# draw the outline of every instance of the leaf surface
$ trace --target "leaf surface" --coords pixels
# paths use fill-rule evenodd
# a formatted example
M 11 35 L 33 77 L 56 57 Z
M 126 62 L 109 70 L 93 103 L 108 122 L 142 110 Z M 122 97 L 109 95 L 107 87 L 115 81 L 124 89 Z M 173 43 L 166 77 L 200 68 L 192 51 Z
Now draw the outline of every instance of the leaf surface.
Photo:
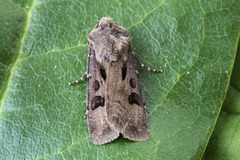
M 0 159 L 138 159 L 201 159 L 215 124 L 228 87 L 239 37 L 240 17 L 240 1 L 209 0 L 191 1 L 186 0 L 180 1 L 173 0 L 135 1 L 89 1 L 65 0 L 55 1 L 51 0 L 19 1 L 1 0 L 0 3 L 5 5 L 4 11 L 14 11 L 25 16 L 20 18 L 25 25 L 18 33 L 21 37 L 15 39 L 16 45 L 13 53 L 8 48 L 6 52 L 14 56 L 5 57 L 1 62 L 8 60 L 12 62 L 8 70 L 4 69 L 2 73 L 6 73 L 2 82 L 0 114 Z M 86 36 L 94 27 L 99 19 L 104 16 L 112 17 L 116 23 L 128 29 L 131 35 L 132 46 L 135 50 L 135 55 L 150 67 L 165 70 L 162 74 L 151 73 L 139 67 L 140 78 L 147 106 L 150 128 L 150 138 L 144 142 L 134 142 L 121 138 L 111 143 L 100 146 L 94 146 L 89 138 L 86 121 L 83 117 L 86 109 L 86 82 L 69 88 L 68 83 L 79 78 L 86 70 L 88 49 Z M 9 15 L 2 15 L 8 19 Z M 6 45 L 11 45 L 9 40 Z M 5 54 L 1 52 L 1 57 Z
M 234 66 L 233 72 L 231 77 L 231 81 L 229 86 L 227 95 L 222 108 L 221 115 L 220 115 L 215 128 L 212 136 L 208 145 L 207 149 L 205 153 L 205 159 L 217 160 L 226 159 L 238 159 L 240 156 L 239 150 L 240 138 L 240 127 L 239 123 L 240 119 L 240 74 L 239 70 L 240 66 L 240 47 L 238 44 L 238 51 Z

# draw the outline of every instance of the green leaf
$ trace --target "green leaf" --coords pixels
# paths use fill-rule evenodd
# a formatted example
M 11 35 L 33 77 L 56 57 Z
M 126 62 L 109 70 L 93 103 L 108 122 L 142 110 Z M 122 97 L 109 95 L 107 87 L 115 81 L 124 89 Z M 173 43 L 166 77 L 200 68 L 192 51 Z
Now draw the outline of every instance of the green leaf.
M 240 113 L 240 74 L 239 70 L 240 66 L 240 46 L 238 46 L 238 51 L 234 66 L 233 72 L 231 77 L 231 81 L 229 86 L 227 95 L 223 105 L 222 111 L 217 123 L 214 131 L 206 151 L 205 154 L 205 159 L 217 160 L 226 159 L 239 159 L 240 155 L 239 151 L 240 137 L 240 125 L 239 127 Z
M 16 56 L 18 56 L 19 46 L 21 34 L 23 28 L 24 22 L 26 19 L 26 15 L 22 10 L 22 9 L 15 4 L 7 1 L 6 2 L 0 1 L 0 29 L 1 27 L 0 36 L 0 96 L 2 95 L 5 89 L 8 82 L 8 78 L 10 74 L 10 70 L 16 59 Z
M 64 0 L 58 1 L 50 0 L 20 1 L 0 0 L 2 23 L 13 22 L 12 26 L 3 26 L 0 33 L 8 35 L 0 39 L 1 53 L 1 65 L 7 68 L 1 69 L 0 118 L 0 159 L 153 159 L 200 159 L 204 151 L 214 127 L 227 90 L 235 57 L 240 25 L 240 1 L 209 0 L 191 1 L 187 0 L 179 1 L 174 0 L 134 1 L 90 1 Z M 104 16 L 112 17 L 116 22 L 129 30 L 133 47 L 138 58 L 142 60 L 148 66 L 165 70 L 162 74 L 151 73 L 139 67 L 139 72 L 148 111 L 150 128 L 150 138 L 144 142 L 134 142 L 121 138 L 105 145 L 99 146 L 94 146 L 89 138 L 86 121 L 83 117 L 86 109 L 86 82 L 69 88 L 68 83 L 79 78 L 86 70 L 88 48 L 86 36 L 95 27 L 97 20 Z M 17 37 L 10 41 L 13 33 Z M 7 28 L 15 28 L 16 33 Z M 19 24 L 18 29 L 14 23 Z

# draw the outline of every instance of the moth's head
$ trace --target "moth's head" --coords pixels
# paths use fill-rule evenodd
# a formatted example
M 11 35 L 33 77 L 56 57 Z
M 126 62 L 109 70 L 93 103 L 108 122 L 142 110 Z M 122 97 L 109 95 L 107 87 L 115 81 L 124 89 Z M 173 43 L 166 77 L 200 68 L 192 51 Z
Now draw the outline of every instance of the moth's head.
M 115 23 L 111 18 L 107 17 L 102 17 L 101 19 L 97 24 L 95 28 L 101 27 L 105 28 L 103 27 L 107 27 L 111 28 L 115 26 L 116 24 Z
M 89 45 L 93 47 L 93 50 L 95 50 L 96 57 L 98 62 L 103 61 L 101 60 L 105 59 L 109 61 L 116 61 L 122 58 L 122 57 L 126 57 L 125 54 L 127 54 L 129 46 L 130 46 L 130 40 L 129 33 L 126 29 L 122 27 L 117 25 L 112 19 L 107 17 L 103 17 L 97 24 L 93 30 L 89 33 L 88 37 L 88 41 Z

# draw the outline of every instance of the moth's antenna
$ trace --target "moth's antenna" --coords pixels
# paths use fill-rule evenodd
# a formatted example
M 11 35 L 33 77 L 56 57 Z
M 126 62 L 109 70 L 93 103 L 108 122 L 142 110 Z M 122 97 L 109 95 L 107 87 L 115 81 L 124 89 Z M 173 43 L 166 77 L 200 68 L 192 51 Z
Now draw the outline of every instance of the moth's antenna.
M 134 54 L 134 56 L 137 61 L 141 66 L 142 67 L 148 70 L 149 71 L 153 72 L 162 73 L 163 71 L 164 70 L 151 69 L 153 68 L 146 67 L 144 63 L 142 63 Z
M 73 82 L 71 82 L 70 81 L 69 86 L 80 83 L 80 82 L 84 80 L 84 79 L 87 75 L 87 72 L 85 72 L 83 76 L 79 79 Z

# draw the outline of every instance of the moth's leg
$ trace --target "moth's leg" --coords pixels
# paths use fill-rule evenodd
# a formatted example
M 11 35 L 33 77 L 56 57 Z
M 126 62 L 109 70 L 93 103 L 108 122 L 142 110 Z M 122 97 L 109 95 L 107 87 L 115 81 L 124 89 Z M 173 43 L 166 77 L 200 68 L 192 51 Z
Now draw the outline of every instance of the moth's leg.
M 97 21 L 97 25 L 93 28 L 95 29 L 99 27 L 99 21 Z
M 73 85 L 79 83 L 84 80 L 84 79 L 87 75 L 87 72 L 85 72 L 83 76 L 79 79 L 73 82 L 70 82 L 69 85 Z
M 88 114 L 88 110 L 87 109 L 84 117 L 84 119 L 86 119 Z
M 143 64 L 134 54 L 134 56 L 137 61 L 141 66 L 142 67 L 148 70 L 149 71 L 161 73 L 163 72 L 163 70 L 159 70 L 150 68 L 145 66 L 145 64 Z

